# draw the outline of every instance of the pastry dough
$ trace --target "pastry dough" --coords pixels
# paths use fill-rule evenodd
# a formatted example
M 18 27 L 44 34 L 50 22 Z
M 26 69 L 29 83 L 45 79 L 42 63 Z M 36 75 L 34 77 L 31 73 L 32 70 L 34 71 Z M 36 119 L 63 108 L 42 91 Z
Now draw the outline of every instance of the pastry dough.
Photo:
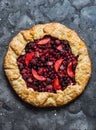
M 8 79 L 11 85 L 21 99 L 30 104 L 34 106 L 40 107 L 44 107 L 55 106 L 55 107 L 64 105 L 71 101 L 81 94 L 84 91 L 85 87 L 87 84 L 91 74 L 91 62 L 88 53 L 87 48 L 85 44 L 79 37 L 76 32 L 59 23 L 49 23 L 47 24 L 42 24 L 36 25 L 28 30 L 24 30 L 17 34 L 12 40 L 9 45 L 7 53 L 5 57 L 4 66 L 5 72 Z M 17 59 L 20 55 L 24 53 L 24 50 L 27 43 L 34 40 L 43 38 L 45 35 L 49 35 L 53 37 L 57 38 L 60 40 L 68 40 L 71 48 L 74 55 L 78 55 L 78 63 L 76 69 L 75 76 L 76 84 L 74 85 L 67 86 L 67 87 L 64 91 L 58 90 L 57 89 L 56 93 L 42 92 L 37 92 L 35 91 L 31 88 L 27 88 L 26 84 L 21 75 L 19 71 L 17 63 Z

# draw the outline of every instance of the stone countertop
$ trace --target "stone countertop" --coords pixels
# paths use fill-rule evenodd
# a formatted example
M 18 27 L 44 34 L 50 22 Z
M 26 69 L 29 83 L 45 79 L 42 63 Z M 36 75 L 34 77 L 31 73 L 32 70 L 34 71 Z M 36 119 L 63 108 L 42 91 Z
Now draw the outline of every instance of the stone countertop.
M 96 0 L 0 0 L 0 75 L 1 73 L 0 80 L 0 130 L 55 130 L 96 130 L 96 58 L 95 60 L 96 54 Z M 61 23 L 75 30 L 86 43 L 87 44 L 91 60 L 92 60 L 92 76 L 83 94 L 74 101 L 64 107 L 56 108 L 45 108 L 41 109 L 39 108 L 35 108 L 21 101 L 12 89 L 6 78 L 4 74 L 3 63 L 5 54 L 8 47 L 9 42 L 13 36 L 14 36 L 22 29 L 27 29 L 34 25 L 40 23 L 44 23 L 51 22 L 56 21 Z

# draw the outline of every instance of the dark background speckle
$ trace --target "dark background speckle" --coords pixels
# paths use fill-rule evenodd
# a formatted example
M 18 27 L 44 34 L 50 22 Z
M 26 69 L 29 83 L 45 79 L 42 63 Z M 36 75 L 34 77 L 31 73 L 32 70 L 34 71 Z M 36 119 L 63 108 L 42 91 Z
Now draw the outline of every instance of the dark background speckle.
M 0 0 L 0 75 L 1 73 L 0 80 L 0 130 L 55 130 L 96 130 L 96 57 L 96 4 L 96 0 Z M 5 54 L 7 50 L 9 42 L 13 36 L 14 36 L 22 29 L 27 29 L 34 25 L 40 23 L 44 23 L 51 22 L 56 21 L 61 23 L 75 30 L 86 43 L 87 44 L 91 60 L 92 60 L 92 76 L 83 94 L 71 103 L 66 106 L 58 108 L 46 108 L 42 109 L 33 107 L 21 101 L 12 89 L 6 78 L 4 74 L 3 63 Z

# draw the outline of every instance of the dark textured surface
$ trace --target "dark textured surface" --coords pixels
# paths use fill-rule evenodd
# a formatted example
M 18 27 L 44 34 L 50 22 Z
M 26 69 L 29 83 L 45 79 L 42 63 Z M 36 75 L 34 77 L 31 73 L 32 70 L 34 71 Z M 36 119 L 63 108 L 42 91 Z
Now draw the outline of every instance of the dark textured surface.
M 1 73 L 0 80 L 0 130 L 55 130 L 96 130 L 96 74 L 96 20 L 96 0 L 41 0 L 0 0 L 0 75 Z M 52 21 L 56 21 L 64 24 L 73 29 L 77 31 L 82 39 L 86 42 L 92 62 L 92 77 L 83 94 L 73 102 L 64 107 L 58 108 L 49 108 L 41 109 L 35 108 L 21 101 L 15 93 L 11 88 L 4 74 L 3 66 L 3 62 L 4 58 L 9 42 L 13 36 L 15 36 L 21 29 L 25 29 L 29 28 L 33 25 L 39 23 L 43 23 L 50 22 Z

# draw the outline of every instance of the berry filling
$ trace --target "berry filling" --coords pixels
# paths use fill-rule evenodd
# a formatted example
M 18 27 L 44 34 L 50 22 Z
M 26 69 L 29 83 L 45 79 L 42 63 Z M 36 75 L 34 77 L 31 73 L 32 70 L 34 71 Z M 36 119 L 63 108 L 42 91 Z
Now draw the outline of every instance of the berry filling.
M 28 88 L 32 88 L 35 90 L 33 91 L 44 92 L 49 92 L 56 93 L 56 90 L 62 90 L 62 91 L 69 85 L 74 85 L 76 84 L 75 77 L 75 71 L 77 64 L 78 60 L 78 56 L 73 55 L 69 44 L 70 43 L 66 40 L 59 40 L 56 38 L 51 37 L 49 36 L 45 36 L 45 37 L 39 40 L 35 40 L 34 42 L 30 42 L 26 45 L 25 50 L 26 54 L 19 56 L 19 58 L 17 60 L 18 67 L 22 76 L 22 77 L 25 81 Z

